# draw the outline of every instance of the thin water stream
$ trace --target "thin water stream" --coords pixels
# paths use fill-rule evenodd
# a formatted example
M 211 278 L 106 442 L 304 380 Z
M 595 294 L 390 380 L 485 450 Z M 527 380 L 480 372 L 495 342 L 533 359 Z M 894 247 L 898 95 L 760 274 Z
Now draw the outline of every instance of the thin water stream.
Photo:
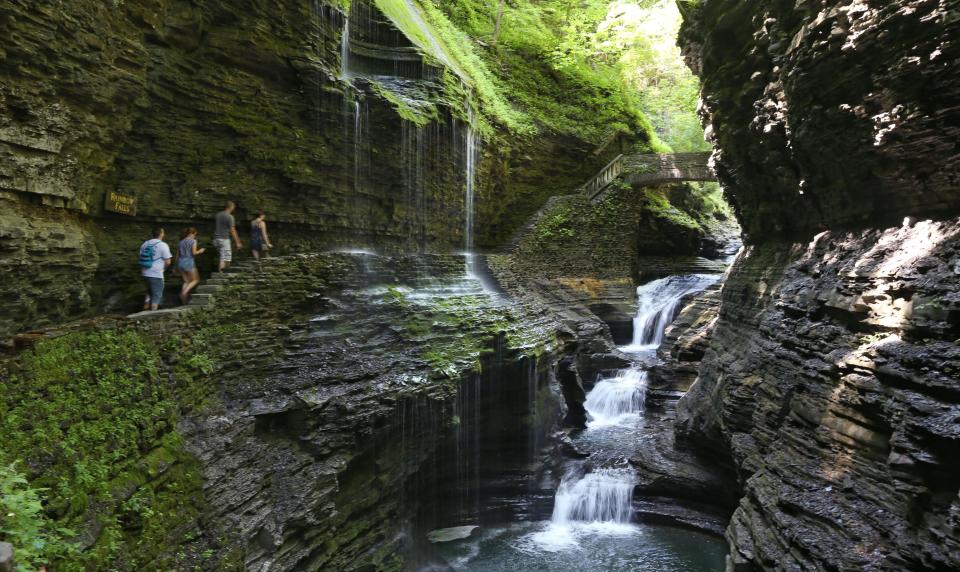
M 708 287 L 720 278 L 712 275 L 684 275 L 658 280 L 638 288 L 638 308 L 633 342 L 620 349 L 636 358 L 636 366 L 598 380 L 588 395 L 584 405 L 589 417 L 586 429 L 573 436 L 575 446 L 590 456 L 584 460 L 569 460 L 553 499 L 553 509 L 549 520 L 533 520 L 479 527 L 468 539 L 439 544 L 438 551 L 453 570 L 492 572 L 511 571 L 604 571 L 711 572 L 724 569 L 726 546 L 722 539 L 696 531 L 637 522 L 632 504 L 636 475 L 628 460 L 647 436 L 644 422 L 647 373 L 644 364 L 653 361 L 665 329 L 675 318 L 687 296 Z

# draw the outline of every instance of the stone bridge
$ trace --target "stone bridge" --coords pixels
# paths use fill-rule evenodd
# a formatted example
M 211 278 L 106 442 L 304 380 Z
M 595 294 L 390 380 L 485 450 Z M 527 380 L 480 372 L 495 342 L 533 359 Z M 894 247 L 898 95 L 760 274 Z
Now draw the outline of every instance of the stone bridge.
M 582 187 L 589 198 L 594 199 L 600 196 L 615 180 L 619 179 L 633 186 L 652 186 L 671 182 L 692 181 L 715 181 L 716 179 L 709 165 L 710 151 L 701 153 L 645 154 L 619 155 Z

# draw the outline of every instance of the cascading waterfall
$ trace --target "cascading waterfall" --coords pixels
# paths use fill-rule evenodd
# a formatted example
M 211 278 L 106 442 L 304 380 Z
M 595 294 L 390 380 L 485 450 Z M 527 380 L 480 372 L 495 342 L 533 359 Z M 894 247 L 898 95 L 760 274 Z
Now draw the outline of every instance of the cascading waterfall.
M 674 319 L 681 308 L 684 297 L 695 292 L 701 291 L 720 280 L 720 275 L 693 274 L 687 275 L 672 276 L 650 282 L 637 288 L 638 309 L 634 321 L 634 331 L 632 344 L 621 349 L 632 351 L 655 349 L 662 341 L 665 330 Z
M 563 550 L 577 543 L 571 535 L 571 523 L 605 524 L 602 530 L 620 530 L 624 527 L 610 529 L 610 525 L 628 525 L 633 513 L 631 505 L 634 483 L 632 473 L 629 469 L 601 467 L 579 477 L 569 474 L 563 478 L 557 491 L 550 526 L 545 530 L 533 536 L 534 540 L 547 550 Z M 630 352 L 656 348 L 662 340 L 664 331 L 679 311 L 682 299 L 690 293 L 703 290 L 718 280 L 718 275 L 684 275 L 658 280 L 638 288 L 638 306 L 633 344 L 622 349 Z M 607 434 L 602 428 L 619 427 L 618 432 L 636 427 L 643 414 L 647 384 L 647 372 L 639 366 L 618 372 L 614 377 L 600 379 L 587 396 L 584 406 L 589 416 L 587 432 L 593 435 Z
M 541 549 L 551 552 L 562 551 L 577 546 L 580 534 L 585 531 L 629 532 L 633 513 L 632 505 L 633 477 L 627 469 L 601 468 L 581 476 L 570 474 L 563 478 L 556 494 L 554 508 L 549 525 L 529 538 Z
M 562 480 L 557 492 L 551 524 L 556 525 L 565 525 L 571 522 L 598 522 L 629 523 L 632 517 L 631 501 L 634 484 L 633 479 L 629 471 L 622 469 L 606 469 L 602 468 L 578 478 L 566 477 Z
M 602 427 L 622 424 L 635 421 L 644 409 L 647 381 L 647 372 L 640 369 L 635 368 L 621 371 L 616 377 L 603 379 L 598 382 L 587 396 L 584 406 L 590 418 L 588 428 Z

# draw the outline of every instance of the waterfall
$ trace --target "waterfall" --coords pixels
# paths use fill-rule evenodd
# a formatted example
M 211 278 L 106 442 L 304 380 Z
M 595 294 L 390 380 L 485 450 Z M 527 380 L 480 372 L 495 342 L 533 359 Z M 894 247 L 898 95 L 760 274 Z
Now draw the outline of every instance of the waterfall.
M 647 373 L 640 369 L 628 369 L 620 372 L 615 378 L 601 379 L 588 394 L 584 406 L 590 417 L 588 424 L 589 428 L 618 425 L 628 421 L 634 421 L 642 412 L 644 407 L 647 383 Z
M 349 12 L 344 13 L 344 25 L 341 37 L 341 78 L 345 79 L 350 77 L 350 68 L 349 64 L 350 54 L 350 19 Z
M 472 253 L 474 248 L 474 200 L 476 159 L 478 150 L 478 142 L 474 124 L 475 118 L 473 108 L 467 102 L 468 122 L 465 137 L 465 172 L 466 186 L 464 207 L 465 211 L 465 249 L 469 257 Z
M 354 185 L 355 191 L 361 190 L 361 178 L 363 174 L 363 163 L 362 159 L 363 149 L 363 120 L 361 110 L 361 104 L 359 100 L 354 100 L 353 105 L 353 112 L 354 116 L 353 123 L 353 144 Z
M 468 118 L 465 134 L 465 188 L 464 207 L 465 217 L 464 240 L 466 263 L 466 271 L 469 276 L 477 276 L 474 254 L 474 201 L 477 157 L 479 150 L 479 138 L 474 127 L 475 119 L 473 108 L 470 104 L 468 95 L 466 106 Z
M 564 525 L 574 521 L 585 522 L 594 522 L 629 523 L 632 516 L 631 500 L 634 483 L 629 471 L 620 469 L 598 469 L 579 478 L 568 476 L 562 480 L 557 492 L 551 521 L 552 525 Z
M 644 350 L 655 349 L 662 341 L 665 330 L 679 312 L 685 296 L 705 289 L 719 280 L 721 275 L 693 274 L 668 277 L 650 282 L 637 288 L 638 311 L 634 319 L 634 331 L 632 344 L 623 349 L 634 350 Z

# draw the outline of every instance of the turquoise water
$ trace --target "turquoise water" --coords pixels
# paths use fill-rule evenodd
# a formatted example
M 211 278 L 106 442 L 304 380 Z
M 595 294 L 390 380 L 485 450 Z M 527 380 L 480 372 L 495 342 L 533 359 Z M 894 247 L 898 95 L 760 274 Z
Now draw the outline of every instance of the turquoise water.
M 645 524 L 577 523 L 561 526 L 546 521 L 493 527 L 477 532 L 469 539 L 436 545 L 438 551 L 454 570 L 484 572 L 717 572 L 723 570 L 727 547 L 723 539 L 695 531 L 665 526 Z

